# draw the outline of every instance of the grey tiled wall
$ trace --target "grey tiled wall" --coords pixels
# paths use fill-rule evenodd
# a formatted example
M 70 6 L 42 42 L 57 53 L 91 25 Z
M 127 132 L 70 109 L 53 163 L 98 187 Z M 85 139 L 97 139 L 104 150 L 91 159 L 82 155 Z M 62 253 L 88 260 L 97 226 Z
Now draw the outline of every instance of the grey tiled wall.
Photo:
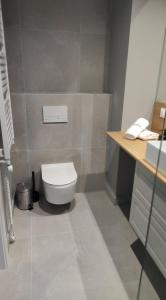
M 104 81 L 105 51 L 107 24 L 107 4 L 108 0 L 46 0 L 2 0 L 3 7 L 8 59 L 10 84 L 12 92 L 38 93 L 77 92 L 86 92 L 98 93 L 103 92 Z
M 107 0 L 13 0 L 2 0 L 8 62 L 10 86 L 12 94 L 12 102 L 16 143 L 12 151 L 15 176 L 15 182 L 22 180 L 29 181 L 32 169 L 37 172 L 38 183 L 40 180 L 40 164 L 46 163 L 74 161 L 79 176 L 78 191 L 103 189 L 105 168 L 106 141 L 105 132 L 108 126 L 110 95 L 103 94 L 105 71 L 105 56 L 107 25 Z M 67 105 L 69 112 L 69 124 L 42 124 L 42 105 L 61 105 Z
M 42 163 L 52 163 L 74 161 L 79 178 L 77 190 L 82 191 L 101 189 L 104 187 L 104 180 L 106 153 L 106 130 L 108 129 L 109 111 L 112 97 L 108 94 L 12 94 L 12 103 L 16 143 L 13 152 L 13 159 L 15 167 L 15 179 L 17 183 L 20 180 L 29 180 L 32 169 L 37 173 L 38 183 L 40 180 L 40 167 Z M 68 105 L 69 122 L 66 124 L 43 124 L 42 111 L 43 105 Z

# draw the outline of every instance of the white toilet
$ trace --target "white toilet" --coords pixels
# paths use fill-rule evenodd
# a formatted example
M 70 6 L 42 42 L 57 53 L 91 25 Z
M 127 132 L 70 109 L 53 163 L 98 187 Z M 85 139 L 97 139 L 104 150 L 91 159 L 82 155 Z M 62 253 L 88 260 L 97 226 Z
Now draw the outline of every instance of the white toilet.
M 43 182 L 45 195 L 47 202 L 58 205 L 61 205 L 69 203 L 74 199 L 74 196 L 76 188 L 77 179 L 77 175 L 73 162 L 72 162 L 67 163 L 47 164 L 45 164 L 41 165 L 42 180 Z

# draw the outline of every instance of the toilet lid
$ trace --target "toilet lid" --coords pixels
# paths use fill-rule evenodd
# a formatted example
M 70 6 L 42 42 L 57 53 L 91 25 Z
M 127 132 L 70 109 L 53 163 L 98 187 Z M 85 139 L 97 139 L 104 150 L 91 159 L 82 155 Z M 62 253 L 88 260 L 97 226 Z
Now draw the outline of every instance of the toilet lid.
M 43 165 L 41 166 L 42 170 L 42 177 L 43 181 L 49 184 L 55 185 L 57 186 L 66 185 L 71 183 L 77 179 L 77 174 L 73 163 L 64 163 L 62 164 L 49 164 Z

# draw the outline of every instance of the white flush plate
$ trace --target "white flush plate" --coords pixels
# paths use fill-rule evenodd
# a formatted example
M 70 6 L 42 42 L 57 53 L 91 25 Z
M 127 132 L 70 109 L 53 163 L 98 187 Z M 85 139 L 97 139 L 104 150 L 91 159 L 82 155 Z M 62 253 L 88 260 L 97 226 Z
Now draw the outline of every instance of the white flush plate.
M 67 123 L 68 121 L 68 107 L 66 106 L 43 106 L 43 122 L 46 123 Z

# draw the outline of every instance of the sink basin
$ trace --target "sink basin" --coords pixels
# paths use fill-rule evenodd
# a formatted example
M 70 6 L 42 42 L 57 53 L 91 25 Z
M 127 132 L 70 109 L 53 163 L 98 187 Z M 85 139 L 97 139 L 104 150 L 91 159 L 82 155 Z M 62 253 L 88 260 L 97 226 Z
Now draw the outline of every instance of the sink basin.
M 147 147 L 145 156 L 145 160 L 150 163 L 150 164 L 156 168 L 157 167 L 157 163 L 159 154 L 160 147 L 161 147 L 161 151 L 159 163 L 159 167 L 158 170 L 165 175 L 166 175 L 166 141 L 162 141 L 162 147 L 161 145 L 161 141 L 150 141 L 147 143 Z

